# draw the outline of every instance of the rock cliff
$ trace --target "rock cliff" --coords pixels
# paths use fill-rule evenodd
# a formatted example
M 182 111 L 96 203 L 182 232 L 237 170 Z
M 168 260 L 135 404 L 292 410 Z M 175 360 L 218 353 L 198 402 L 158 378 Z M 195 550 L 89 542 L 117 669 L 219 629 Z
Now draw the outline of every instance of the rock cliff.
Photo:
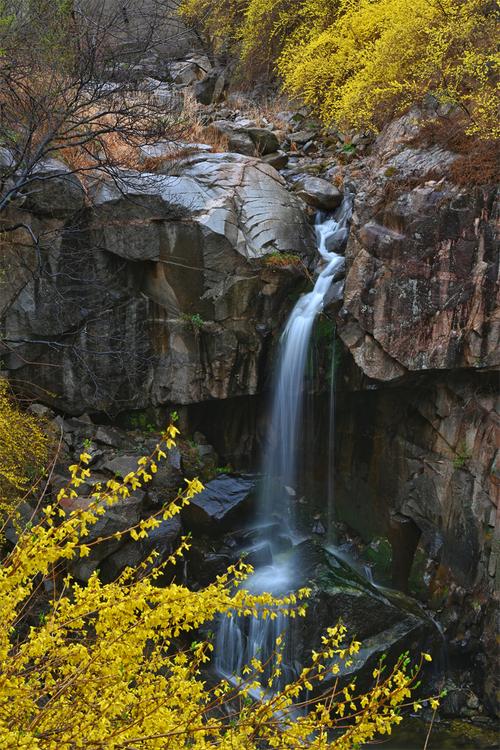
M 357 191 L 355 216 L 346 258 L 349 269 L 339 332 L 366 376 L 382 381 L 393 381 L 411 372 L 468 368 L 482 370 L 500 367 L 500 318 L 498 290 L 498 249 L 495 243 L 495 187 L 458 185 L 447 179 L 446 170 L 459 156 L 438 146 L 427 148 L 413 145 L 420 134 L 417 113 L 413 112 L 390 125 L 377 140 L 361 172 L 354 176 Z
M 64 173 L 64 167 L 22 206 L 12 209 L 7 220 L 20 226 L 2 249 L 6 293 L 2 330 L 4 364 L 13 381 L 36 384 L 38 397 L 74 414 L 99 411 L 111 413 L 154 405 L 181 404 L 253 394 L 259 389 L 269 335 L 276 329 L 287 308 L 287 298 L 302 277 L 295 266 L 277 268 L 265 261 L 270 254 L 293 253 L 307 264 L 314 253 L 314 235 L 299 201 L 286 190 L 284 180 L 274 169 L 259 160 L 235 154 L 193 154 L 156 174 L 117 172 L 115 180 L 94 185 L 87 202 L 75 176 Z M 41 237 L 35 252 L 24 250 L 27 225 Z
M 498 387 L 500 310 L 498 296 L 499 255 L 495 226 L 498 216 L 495 185 L 456 184 L 448 170 L 460 156 L 439 146 L 424 146 L 421 141 L 422 113 L 415 110 L 389 126 L 376 141 L 368 158 L 350 170 L 356 188 L 355 215 L 346 254 L 346 279 L 344 303 L 338 314 L 338 331 L 360 372 L 343 385 L 349 394 L 342 398 L 338 413 L 337 468 L 340 515 L 370 541 L 379 534 L 391 540 L 394 585 L 409 586 L 434 608 L 447 636 L 453 661 L 472 681 L 494 711 L 498 700 L 490 653 L 496 653 L 495 634 L 498 613 L 500 521 L 498 461 L 499 436 Z

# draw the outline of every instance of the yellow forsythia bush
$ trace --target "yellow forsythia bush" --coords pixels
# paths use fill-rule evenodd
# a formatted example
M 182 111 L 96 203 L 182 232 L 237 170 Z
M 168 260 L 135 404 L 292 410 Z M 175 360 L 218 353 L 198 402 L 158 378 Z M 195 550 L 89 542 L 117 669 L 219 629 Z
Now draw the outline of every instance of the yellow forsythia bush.
M 268 593 L 256 597 L 245 590 L 244 581 L 251 569 L 245 565 L 234 566 L 203 590 L 194 592 L 174 581 L 164 588 L 156 584 L 160 575 L 181 556 L 188 545 L 187 538 L 163 565 L 155 565 L 154 554 L 136 569 L 127 569 L 115 582 L 103 584 L 95 573 L 84 587 L 64 572 L 66 562 L 89 555 L 92 545 L 84 541 L 89 529 L 105 512 L 151 479 L 168 448 L 174 447 L 177 428 L 171 424 L 151 455 L 139 460 L 137 469 L 122 479 L 94 485 L 88 505 L 69 511 L 62 508 L 77 496 L 77 488 L 90 479 L 89 454 L 81 454 L 79 462 L 69 467 L 70 479 L 51 506 L 44 507 L 42 523 L 26 529 L 0 569 L 0 750 L 75 750 L 82 747 L 97 750 L 205 750 L 216 747 L 225 750 L 256 750 L 260 748 L 332 748 L 350 750 L 401 722 L 401 707 L 409 700 L 418 669 L 408 671 L 408 658 L 402 657 L 391 672 L 374 671 L 374 685 L 368 693 L 357 695 L 354 684 L 328 689 L 307 715 L 296 716 L 291 704 L 306 699 L 306 692 L 339 671 L 339 660 L 351 661 L 361 644 L 348 641 L 343 626 L 328 629 L 321 651 L 315 652 L 297 680 L 278 693 L 262 693 L 262 700 L 255 702 L 250 697 L 263 666 L 254 659 L 239 684 L 224 682 L 210 686 L 200 671 L 211 655 L 212 644 L 194 641 L 198 628 L 221 616 L 249 615 L 275 618 L 279 609 L 293 616 L 303 614 L 305 590 L 275 600 Z M 138 523 L 125 534 L 137 540 L 176 514 L 203 487 L 196 478 L 158 515 Z M 278 637 L 271 686 L 279 674 L 282 646 Z M 332 740 L 330 730 L 337 726 L 340 730 Z M 43 600 L 44 582 L 51 582 Z M 35 617 L 43 599 L 42 615 Z
M 40 474 L 44 467 L 47 455 L 47 439 L 38 420 L 34 416 L 23 411 L 17 406 L 10 393 L 7 381 L 0 378 L 0 517 L 10 512 L 19 500 L 29 489 L 36 476 Z
M 217 25 L 216 39 L 220 41 L 225 34 L 241 57 L 242 65 L 252 72 L 255 59 L 266 55 L 274 60 L 286 90 L 309 105 L 325 124 L 346 127 L 377 129 L 389 118 L 421 99 L 429 91 L 441 101 L 457 105 L 470 118 L 467 132 L 486 139 L 498 137 L 498 76 L 499 56 L 496 41 L 498 34 L 498 8 L 488 0 L 236 0 L 224 0 L 229 12 L 220 18 L 219 4 L 203 0 L 184 0 L 182 7 L 186 16 L 205 25 L 209 34 L 213 25 Z

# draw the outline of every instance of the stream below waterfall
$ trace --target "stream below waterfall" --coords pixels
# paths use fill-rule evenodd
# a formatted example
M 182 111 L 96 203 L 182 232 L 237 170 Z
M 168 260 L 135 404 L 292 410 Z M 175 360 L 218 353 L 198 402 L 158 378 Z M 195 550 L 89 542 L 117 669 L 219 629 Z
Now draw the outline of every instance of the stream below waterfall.
M 258 568 L 245 584 L 255 594 L 269 592 L 277 596 L 284 595 L 302 585 L 295 549 L 304 538 L 300 531 L 297 516 L 297 488 L 300 482 L 299 440 L 303 426 L 305 404 L 305 377 L 311 340 L 315 322 L 325 306 L 342 299 L 345 259 L 341 253 L 347 242 L 353 202 L 352 196 L 347 191 L 341 205 L 334 215 L 318 213 L 315 226 L 319 259 L 316 280 L 312 291 L 300 297 L 290 315 L 280 341 L 273 392 L 270 424 L 262 464 L 263 481 L 259 495 L 258 512 L 254 527 L 254 548 L 264 544 L 268 547 L 272 562 Z M 261 678 L 261 684 L 266 684 L 273 667 L 271 658 L 278 636 L 288 632 L 280 677 L 274 684 L 278 690 L 294 678 L 300 667 L 294 660 L 293 644 L 286 617 L 280 614 L 276 619 L 244 618 L 224 618 L 218 626 L 215 653 L 215 667 L 219 675 L 229 679 L 238 679 L 244 666 L 255 658 L 268 664 Z M 330 475 L 324 491 L 329 526 L 333 526 L 334 516 L 332 482 Z M 333 374 L 330 392 L 330 423 L 334 416 L 335 388 Z M 331 423 L 326 439 L 333 440 L 333 428 Z M 241 549 L 242 556 L 250 550 Z

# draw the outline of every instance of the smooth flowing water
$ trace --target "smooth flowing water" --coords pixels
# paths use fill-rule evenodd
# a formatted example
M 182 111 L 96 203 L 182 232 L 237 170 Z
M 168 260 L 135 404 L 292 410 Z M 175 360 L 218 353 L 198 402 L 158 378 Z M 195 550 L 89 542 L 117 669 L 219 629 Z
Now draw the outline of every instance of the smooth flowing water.
M 285 594 L 296 587 L 293 559 L 293 542 L 298 540 L 296 509 L 299 463 L 297 455 L 304 418 L 304 387 L 309 347 L 315 321 L 326 305 L 342 298 L 345 259 L 339 252 L 346 244 L 352 212 L 352 197 L 347 193 L 342 204 L 335 215 L 318 214 L 315 228 L 320 259 L 313 290 L 299 299 L 290 315 L 280 342 L 269 433 L 263 463 L 263 479 L 258 522 L 261 526 L 261 536 L 270 546 L 274 562 L 258 570 L 245 584 L 254 594 L 268 591 L 276 595 Z M 287 619 L 280 614 L 275 620 L 256 618 L 225 618 L 219 623 L 215 653 L 215 668 L 223 677 L 237 680 L 241 676 L 243 667 L 254 658 L 267 663 L 275 649 L 276 638 L 287 630 Z M 284 654 L 282 675 L 275 688 L 279 688 L 289 680 L 293 673 L 292 646 L 289 639 L 289 652 Z M 333 519 L 332 486 L 327 486 L 324 493 L 328 495 L 329 517 Z M 283 538 L 289 535 L 289 553 L 283 553 Z M 262 685 L 266 682 L 272 667 L 271 662 L 263 675 Z M 333 428 L 331 424 L 329 440 L 333 439 Z M 332 405 L 331 418 L 335 415 Z
M 336 251 L 343 247 L 347 238 L 352 211 L 352 198 L 348 194 L 335 217 L 318 214 L 315 228 L 320 258 L 319 271 L 313 290 L 299 299 L 289 318 L 280 342 L 277 373 L 273 391 L 274 393 L 270 427 L 263 466 L 264 483 L 261 498 L 260 517 L 268 521 L 278 517 L 282 524 L 285 518 L 292 533 L 295 528 L 295 504 L 292 499 L 296 496 L 299 463 L 297 453 L 300 434 L 303 427 L 304 383 L 309 347 L 315 321 L 327 303 L 340 299 L 343 291 L 343 282 L 339 280 L 345 269 L 345 258 Z

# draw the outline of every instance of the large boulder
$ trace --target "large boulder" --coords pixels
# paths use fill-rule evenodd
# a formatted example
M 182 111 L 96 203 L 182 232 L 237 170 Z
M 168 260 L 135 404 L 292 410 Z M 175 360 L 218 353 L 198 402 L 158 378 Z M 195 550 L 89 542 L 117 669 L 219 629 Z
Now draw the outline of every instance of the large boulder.
M 47 158 L 36 165 L 23 191 L 25 198 L 24 207 L 36 214 L 53 218 L 65 219 L 76 214 L 85 207 L 85 192 L 79 179 L 67 165 L 57 159 Z
M 342 558 L 333 553 L 317 551 L 312 563 L 310 550 L 299 566 L 304 580 L 309 580 L 312 589 L 306 618 L 297 618 L 292 629 L 294 658 L 303 663 L 307 661 L 311 648 L 318 650 L 326 628 L 340 621 L 347 629 L 347 639 L 361 641 L 362 647 L 350 666 L 339 660 L 338 665 L 340 670 L 338 676 L 341 687 L 356 678 L 359 689 L 368 689 L 373 682 L 372 670 L 378 666 L 382 657 L 386 658 L 389 668 L 396 663 L 401 654 L 408 651 L 412 660 L 417 662 L 422 651 L 439 651 L 441 637 L 437 627 L 416 601 L 396 591 L 372 585 Z M 331 674 L 326 683 L 336 682 L 337 676 Z
M 256 393 L 261 386 L 262 356 L 268 349 L 265 338 L 276 330 L 289 304 L 288 295 L 302 278 L 296 268 L 278 269 L 264 262 L 271 253 L 295 253 L 308 263 L 315 251 L 314 235 L 298 199 L 291 195 L 276 170 L 258 160 L 237 154 L 196 154 L 172 163 L 163 174 L 117 172 L 114 180 L 98 183 L 92 192 L 93 205 L 61 231 L 61 240 L 45 251 L 47 257 L 40 278 L 23 278 L 24 285 L 2 319 L 2 335 L 7 344 L 5 367 L 27 382 L 35 382 L 62 407 L 73 413 L 117 411 L 169 403 L 184 404 Z
M 207 483 L 204 490 L 193 498 L 183 512 L 183 518 L 186 526 L 195 530 L 201 530 L 207 532 L 219 532 L 227 529 L 231 525 L 235 526 L 243 524 L 250 508 L 250 500 L 255 488 L 255 482 L 252 478 L 222 475 Z
M 294 186 L 299 196 L 308 204 L 317 209 L 328 211 L 332 211 L 339 207 L 342 201 L 342 194 L 339 189 L 324 179 L 306 174 L 299 176 L 294 182 Z
M 212 123 L 210 127 L 212 131 L 227 138 L 230 150 L 239 153 L 252 156 L 258 155 L 263 156 L 274 153 L 279 149 L 280 143 L 275 133 L 271 130 L 267 128 L 259 127 L 251 121 L 243 121 L 217 120 Z
M 500 582 L 500 518 L 498 496 L 498 437 L 500 420 L 497 408 L 498 377 L 496 373 L 432 373 L 408 384 L 352 393 L 343 392 L 338 401 L 336 447 L 336 506 L 338 514 L 367 541 L 384 539 L 388 550 L 393 585 L 408 590 L 425 602 L 440 622 L 448 645 L 449 663 L 457 680 L 472 687 L 482 698 L 489 710 L 498 712 L 495 670 L 490 657 L 495 650 L 498 615 L 498 593 Z M 383 564 L 383 556 L 374 554 L 375 565 Z

